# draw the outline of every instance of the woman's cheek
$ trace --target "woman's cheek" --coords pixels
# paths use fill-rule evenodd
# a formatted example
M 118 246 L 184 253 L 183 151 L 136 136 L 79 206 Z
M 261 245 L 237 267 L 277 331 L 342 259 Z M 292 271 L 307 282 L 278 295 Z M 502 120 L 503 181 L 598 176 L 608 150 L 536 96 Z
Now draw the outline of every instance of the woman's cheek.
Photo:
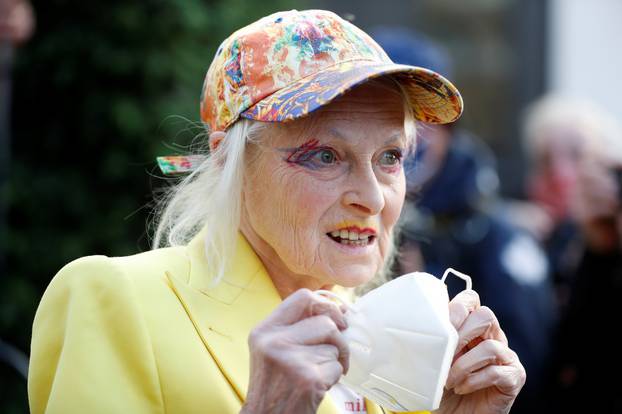
M 331 187 L 323 182 L 318 182 L 303 171 L 286 166 L 274 174 L 271 180 L 280 184 L 271 196 L 276 204 L 274 209 L 279 221 L 279 225 L 287 234 L 283 236 L 293 244 L 300 245 L 304 250 L 308 250 L 309 243 L 314 244 L 312 238 L 319 233 L 320 219 L 333 203 L 333 197 Z
M 311 180 L 300 180 L 302 181 L 291 187 L 294 190 L 290 193 L 295 200 L 296 214 L 303 223 L 299 223 L 310 227 L 314 231 L 318 229 L 320 219 L 329 208 L 335 203 L 334 186 L 328 185 L 324 182 L 318 183 Z M 294 201 L 292 198 L 290 201 Z

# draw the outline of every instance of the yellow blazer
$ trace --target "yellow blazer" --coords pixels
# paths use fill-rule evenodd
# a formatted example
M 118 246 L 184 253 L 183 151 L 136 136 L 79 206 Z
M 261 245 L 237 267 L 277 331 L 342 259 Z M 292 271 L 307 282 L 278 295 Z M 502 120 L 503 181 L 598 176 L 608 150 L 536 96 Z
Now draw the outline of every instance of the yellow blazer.
M 63 267 L 51 282 L 42 299 L 34 320 L 28 388 L 31 413 L 93 414 L 100 413 L 238 413 L 247 393 L 249 377 L 249 353 L 247 341 L 250 330 L 261 321 L 280 303 L 281 299 L 263 265 L 243 236 L 239 236 L 236 258 L 231 270 L 218 286 L 210 287 L 201 233 L 186 246 L 160 249 L 126 257 L 91 256 L 78 259 Z M 339 413 L 328 395 L 318 409 L 321 414 Z M 368 414 L 381 414 L 383 410 L 367 400 Z

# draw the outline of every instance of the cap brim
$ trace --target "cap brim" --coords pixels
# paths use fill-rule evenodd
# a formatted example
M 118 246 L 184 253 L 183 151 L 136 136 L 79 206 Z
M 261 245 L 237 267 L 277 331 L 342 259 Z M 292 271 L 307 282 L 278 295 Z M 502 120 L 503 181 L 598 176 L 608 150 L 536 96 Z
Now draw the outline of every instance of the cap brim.
M 299 80 L 273 93 L 255 104 L 240 115 L 245 118 L 266 122 L 284 122 L 305 116 L 346 93 L 355 87 L 373 78 L 390 75 L 398 81 L 405 89 L 417 120 L 428 123 L 443 124 L 452 122 L 459 118 L 463 109 L 463 103 L 460 93 L 452 83 L 437 73 L 427 69 L 413 66 L 360 60 L 345 62 L 329 67 L 315 74 Z

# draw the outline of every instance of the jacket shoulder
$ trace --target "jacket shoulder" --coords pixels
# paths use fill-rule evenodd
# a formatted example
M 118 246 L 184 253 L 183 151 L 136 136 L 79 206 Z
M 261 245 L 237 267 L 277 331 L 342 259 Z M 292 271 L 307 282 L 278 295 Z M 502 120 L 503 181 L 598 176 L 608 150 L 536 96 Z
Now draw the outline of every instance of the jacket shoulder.
M 89 411 L 94 412 L 125 412 L 142 413 L 161 412 L 162 398 L 150 331 L 141 307 L 144 288 L 133 279 L 144 277 L 142 273 L 136 276 L 134 267 L 148 260 L 139 254 L 139 258 L 121 260 L 100 255 L 82 257 L 67 264 L 57 273 L 43 295 L 34 319 L 28 384 L 31 413 L 53 412 L 74 413 Z M 162 251 L 152 256 L 155 262 L 162 262 Z
M 152 281 L 160 278 L 167 272 L 171 273 L 180 279 L 187 281 L 190 270 L 190 261 L 186 246 L 177 246 L 157 249 L 144 252 L 129 256 L 115 257 L 110 258 L 112 262 L 130 276 L 135 282 L 139 283 Z
M 90 290 L 94 289 L 98 290 L 116 286 L 120 287 L 130 282 L 139 283 L 158 280 L 168 271 L 183 279 L 189 272 L 189 261 L 187 257 L 185 247 L 168 247 L 144 252 L 128 256 L 112 257 L 100 255 L 85 256 L 74 260 L 63 267 L 55 276 L 47 290 L 68 287 L 73 290 L 86 288 Z

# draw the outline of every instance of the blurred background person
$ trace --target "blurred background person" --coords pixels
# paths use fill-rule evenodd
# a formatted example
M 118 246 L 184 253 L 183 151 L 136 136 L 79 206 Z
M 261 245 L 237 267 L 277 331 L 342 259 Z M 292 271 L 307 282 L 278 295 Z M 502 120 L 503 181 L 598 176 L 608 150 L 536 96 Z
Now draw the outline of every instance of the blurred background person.
M 588 155 L 577 165 L 575 187 L 570 201 L 572 214 L 578 234 L 574 241 L 580 246 L 577 250 L 577 264 L 572 270 L 568 302 L 561 320 L 555 343 L 556 350 L 549 402 L 551 408 L 560 412 L 573 412 L 586 411 L 614 413 L 622 412 L 622 398 L 619 389 L 622 382 L 613 374 L 622 371 L 617 342 L 613 339 L 615 334 L 616 316 L 620 314 L 619 301 L 622 294 L 622 130 L 617 128 L 608 130 L 614 134 L 606 147 L 606 153 L 599 152 Z M 601 379 L 613 376 L 611 381 Z
M 523 131 L 523 142 L 528 159 L 526 187 L 527 202 L 510 204 L 507 217 L 532 234 L 543 244 L 549 258 L 556 288 L 557 305 L 562 314 L 568 302 L 583 243 L 581 227 L 587 217 L 598 213 L 598 208 L 609 208 L 599 203 L 594 204 L 589 211 L 577 205 L 576 201 L 582 199 L 579 195 L 579 177 L 598 166 L 610 164 L 619 139 L 615 119 L 604 110 L 588 100 L 553 94 L 549 94 L 540 98 L 528 106 L 525 112 Z M 590 237 L 593 244 L 609 243 L 605 234 L 595 234 L 596 229 L 590 229 L 585 235 Z M 608 197 L 605 191 L 603 197 Z
M 492 152 L 480 139 L 467 131 L 455 126 L 427 125 L 419 128 L 417 153 L 411 159 L 407 177 L 410 202 L 405 205 L 402 218 L 401 259 L 397 265 L 399 274 L 422 270 L 439 276 L 450 266 L 470 275 L 482 297 L 502 322 L 506 335 L 523 362 L 528 374 L 528 382 L 513 408 L 513 412 L 529 412 L 538 407 L 539 392 L 551 350 L 551 335 L 554 322 L 552 285 L 550 281 L 546 257 L 534 239 L 495 211 L 499 181 Z M 447 52 L 438 44 L 421 34 L 405 28 L 379 27 L 371 33 L 395 62 L 431 68 L 445 76 L 452 76 L 451 61 Z M 460 286 L 450 286 L 450 294 L 458 293 Z

